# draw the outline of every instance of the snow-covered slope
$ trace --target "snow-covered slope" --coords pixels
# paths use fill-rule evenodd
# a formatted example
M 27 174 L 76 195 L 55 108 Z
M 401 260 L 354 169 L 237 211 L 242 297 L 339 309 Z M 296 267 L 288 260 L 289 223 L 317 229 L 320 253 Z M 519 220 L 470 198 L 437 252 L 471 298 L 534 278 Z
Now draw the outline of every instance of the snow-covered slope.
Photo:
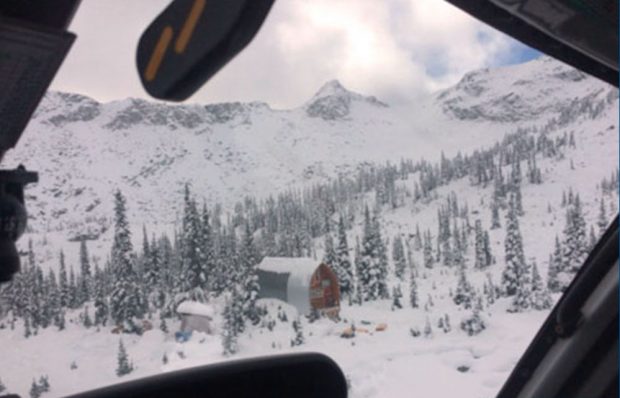
M 593 103 L 618 94 L 606 85 L 545 57 L 526 64 L 468 73 L 457 85 L 427 98 L 406 109 L 396 109 L 376 99 L 348 91 L 337 81 L 329 81 L 309 101 L 295 109 L 277 110 L 264 103 L 227 103 L 204 105 L 173 105 L 130 99 L 101 104 L 84 96 L 55 92 L 48 94 L 37 111 L 18 148 L 8 156 L 5 166 L 23 163 L 29 168 L 40 172 L 41 182 L 28 190 L 31 227 L 37 232 L 62 231 L 66 239 L 97 238 L 110 224 L 112 190 L 121 189 L 131 201 L 130 216 L 135 223 L 173 223 L 179 215 L 178 201 L 185 183 L 193 185 L 196 192 L 210 203 L 220 202 L 229 207 L 246 194 L 263 195 L 280 191 L 286 187 L 317 181 L 353 170 L 359 162 L 425 158 L 434 160 L 443 149 L 449 156 L 459 150 L 466 151 L 493 143 L 519 127 L 544 124 L 569 109 L 575 100 Z
M 192 183 L 194 193 L 231 208 L 244 194 L 271 195 L 292 185 L 303 186 L 354 171 L 360 162 L 399 162 L 400 157 L 435 160 L 443 150 L 448 157 L 460 151 L 467 157 L 480 147 L 489 147 L 509 133 L 519 132 L 534 139 L 542 134 L 555 143 L 565 135 L 574 136 L 574 145 L 564 145 L 556 156 L 537 156 L 543 183 L 522 182 L 524 216 L 519 219 L 527 260 L 536 260 L 544 279 L 556 234 L 562 235 L 566 210 L 561 204 L 562 193 L 570 187 L 580 194 L 587 227 L 596 225 L 599 199 L 603 201 L 608 219 L 617 209 L 617 193 L 603 193 L 600 184 L 618 165 L 618 91 L 546 57 L 526 64 L 469 73 L 453 87 L 423 99 L 412 108 L 403 111 L 366 96 L 350 92 L 335 81 L 328 82 L 314 97 L 296 109 L 274 110 L 264 103 L 173 106 L 132 99 L 104 104 L 73 94 L 51 93 L 42 104 L 20 147 L 6 163 L 22 162 L 42 173 L 41 183 L 29 190 L 33 229 L 22 241 L 33 238 L 37 260 L 45 266 L 57 266 L 59 249 L 65 250 L 69 267 L 76 266 L 78 244 L 67 240 L 90 234 L 89 251 L 101 266 L 110 250 L 110 231 L 101 231 L 111 223 L 112 190 L 120 187 L 127 196 L 132 225 L 137 231 L 144 222 L 151 233 L 175 221 L 180 211 L 183 184 Z M 412 264 L 418 275 L 419 309 L 408 305 L 409 285 L 393 276 L 391 259 L 389 285 L 404 288 L 403 309 L 395 310 L 391 300 L 379 300 L 359 306 L 342 303 L 341 323 L 324 319 L 311 323 L 302 316 L 305 344 L 290 348 L 294 333 L 290 322 L 277 322 L 273 329 L 252 326 L 240 338 L 237 358 L 293 351 L 320 351 L 332 356 L 343 369 L 350 383 L 351 397 L 437 396 L 494 397 L 548 312 L 507 313 L 509 297 L 484 305 L 485 331 L 469 337 L 459 324 L 470 312 L 454 304 L 452 295 L 459 274 L 444 266 L 424 269 L 423 251 L 413 249 Z M 222 303 L 215 302 L 214 336 L 196 333 L 188 343 L 177 343 L 172 333 L 180 328 L 178 320 L 170 321 L 168 334 L 159 330 L 157 314 L 152 319 L 156 327 L 141 336 L 121 336 L 136 370 L 128 376 L 115 375 L 118 335 L 110 333 L 111 325 L 88 329 L 82 325 L 83 309 L 68 310 L 66 331 L 49 327 L 26 339 L 22 321 L 0 320 L 0 340 L 10 342 L 0 361 L 1 377 L 9 390 L 26 394 L 33 378 L 49 375 L 52 397 L 166 371 L 225 360 L 220 341 Z M 381 209 L 381 235 L 388 240 L 400 235 L 410 241 L 417 225 L 436 236 L 438 211 L 455 192 L 461 206 L 466 205 L 472 223 L 479 219 L 486 230 L 490 225 L 493 184 L 473 185 L 467 177 L 451 180 L 418 201 L 411 197 L 421 172 L 415 171 L 396 181 L 404 199 L 396 209 L 388 205 Z M 489 229 L 490 243 L 496 263 L 483 270 L 474 269 L 473 237 L 466 255 L 467 277 L 480 295 L 488 276 L 498 284 L 504 267 L 504 228 Z M 359 208 L 348 236 L 350 246 L 363 234 Z M 295 310 L 284 303 L 266 300 L 272 320 L 281 305 L 294 320 Z M 353 323 L 361 329 L 353 340 L 339 337 Z M 451 331 L 441 331 L 439 319 L 451 318 Z M 412 337 L 412 330 L 423 331 L 427 323 L 432 331 L 425 336 Z M 316 237 L 317 258 L 322 256 L 323 237 Z M 376 193 L 371 191 L 357 201 L 372 203 Z M 374 328 L 383 322 L 389 326 L 382 332 Z M 509 176 L 510 166 L 505 166 L 504 175 Z

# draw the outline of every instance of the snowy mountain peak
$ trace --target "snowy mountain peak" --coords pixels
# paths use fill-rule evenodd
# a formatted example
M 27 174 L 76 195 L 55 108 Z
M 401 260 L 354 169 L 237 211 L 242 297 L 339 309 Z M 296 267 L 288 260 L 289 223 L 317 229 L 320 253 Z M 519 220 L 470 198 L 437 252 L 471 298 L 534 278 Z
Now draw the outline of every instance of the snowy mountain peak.
M 374 106 L 387 107 L 387 105 L 378 100 L 373 96 L 366 96 L 347 90 L 338 80 L 334 79 L 329 81 L 322 86 L 305 107 L 307 115 L 311 117 L 318 117 L 328 121 L 343 119 L 347 117 L 350 113 L 352 104 L 356 102 L 370 104 Z
M 332 79 L 321 86 L 321 87 L 314 96 L 313 99 L 320 98 L 327 96 L 338 95 L 348 95 L 355 94 L 345 88 L 340 82 L 340 81 L 336 79 Z

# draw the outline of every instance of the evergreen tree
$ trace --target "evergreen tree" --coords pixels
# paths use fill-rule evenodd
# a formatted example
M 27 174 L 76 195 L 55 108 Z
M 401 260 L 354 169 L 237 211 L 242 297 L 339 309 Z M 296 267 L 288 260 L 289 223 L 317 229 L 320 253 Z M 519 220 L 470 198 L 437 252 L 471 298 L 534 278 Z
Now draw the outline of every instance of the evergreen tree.
M 598 215 L 597 224 L 599 231 L 599 236 L 602 236 L 605 232 L 607 228 L 608 224 L 608 219 L 606 213 L 606 208 L 605 203 L 602 196 L 601 196 L 600 200 L 599 211 Z
M 116 376 L 121 377 L 130 373 L 134 370 L 134 366 L 130 361 L 121 338 L 119 342 L 117 358 Z
M 472 336 L 476 335 L 480 333 L 486 329 L 486 324 L 482 318 L 480 314 L 482 307 L 482 302 L 480 297 L 478 297 L 472 311 L 471 315 L 463 320 L 460 325 L 461 329 L 466 332 L 468 336 Z
M 427 232 L 424 237 L 423 253 L 424 261 L 424 266 L 427 268 L 433 268 L 434 258 L 433 260 L 432 247 L 432 239 L 430 235 L 430 231 L 427 231 Z
M 487 257 L 485 252 L 485 248 L 484 235 L 482 228 L 482 224 L 480 220 L 475 220 L 475 236 L 474 251 L 475 255 L 474 268 L 479 269 L 484 269 L 487 265 Z
M 421 250 L 423 246 L 422 245 L 422 239 L 418 224 L 416 224 L 416 231 L 414 236 L 414 240 L 413 249 L 417 251 Z
M 418 308 L 419 306 L 418 292 L 416 279 L 414 274 L 412 273 L 411 272 L 410 279 L 410 291 L 409 302 L 412 308 Z
M 502 285 L 504 292 L 507 296 L 514 296 L 521 290 L 522 278 L 527 268 L 524 255 L 522 238 L 519 227 L 519 223 L 517 217 L 514 195 L 511 195 L 506 221 L 506 234 L 504 243 L 505 251 L 505 268 L 502 275 Z
M 492 214 L 491 229 L 496 229 L 501 227 L 499 212 L 499 207 L 498 202 L 494 200 L 492 203 Z
M 69 284 L 68 288 L 69 294 L 69 307 L 74 309 L 79 306 L 77 288 L 78 290 L 75 274 L 72 265 L 69 271 Z
M 392 253 L 392 257 L 394 264 L 395 275 L 399 280 L 403 281 L 407 263 L 402 238 L 400 235 L 396 235 L 393 239 Z
M 60 293 L 55 274 L 53 270 L 50 270 L 48 274 L 48 289 L 47 296 L 48 298 L 46 302 L 49 313 L 48 316 L 50 320 L 59 330 L 63 330 L 65 326 L 64 317 L 64 311 L 61 305 L 60 298 Z
M 354 251 L 354 261 L 355 269 L 354 282 L 355 282 L 354 286 L 355 290 L 354 295 L 354 303 L 361 305 L 365 294 L 364 290 L 364 286 L 361 281 L 362 276 L 364 272 L 363 268 L 365 265 L 362 259 L 361 249 L 360 245 L 359 238 L 356 238 L 356 245 Z
M 293 340 L 291 340 L 291 346 L 297 346 L 302 345 L 305 341 L 302 328 L 301 320 L 298 318 L 292 322 L 292 326 L 295 334 L 295 336 Z
M 560 244 L 559 238 L 556 234 L 555 243 L 555 247 L 554 251 L 549 260 L 547 280 L 547 288 L 552 292 L 557 293 L 562 291 L 564 287 L 562 281 L 560 281 L 560 274 L 563 270 L 562 261 L 562 252 Z
M 458 279 L 457 286 L 455 292 L 453 296 L 453 300 L 456 305 L 463 305 L 467 309 L 471 308 L 473 304 L 473 288 L 467 279 L 465 270 L 465 266 L 460 266 L 458 272 Z
M 527 261 L 519 271 L 517 282 L 517 289 L 512 301 L 510 308 L 507 310 L 510 312 L 522 312 L 526 311 L 531 307 L 532 301 L 532 282 L 530 270 L 531 266 Z
M 39 398 L 41 397 L 43 392 L 41 389 L 41 388 L 38 383 L 34 380 L 33 379 L 29 392 L 30 398 Z
M 60 301 L 61 307 L 68 308 L 70 304 L 70 291 L 65 262 L 65 257 L 63 251 L 60 251 L 59 264 L 59 279 Z
M 495 260 L 491 250 L 490 240 L 488 231 L 484 231 L 483 242 L 484 247 L 484 251 L 486 258 L 486 264 L 489 265 L 495 263 Z
M 370 301 L 388 297 L 386 281 L 387 264 L 387 259 L 383 257 L 385 252 L 379 229 L 379 225 L 376 217 L 371 217 L 367 206 L 364 215 L 364 222 L 360 264 L 358 277 L 358 281 L 362 288 L 362 296 L 364 301 Z
M 85 328 L 89 328 L 93 325 L 92 320 L 90 316 L 89 309 L 88 305 L 86 305 L 82 316 L 82 323 Z
M 392 310 L 397 309 L 402 309 L 402 305 L 400 300 L 402 297 L 402 292 L 400 286 L 401 285 L 397 285 L 392 288 L 392 307 L 391 305 Z
M 222 337 L 223 353 L 226 357 L 234 354 L 238 351 L 237 338 L 242 322 L 241 315 L 238 310 L 238 308 L 235 304 L 235 300 L 239 299 L 234 289 L 231 297 L 226 299 L 226 303 L 223 314 L 224 323 L 222 329 Z
M 203 205 L 201 224 L 202 229 L 201 232 L 201 244 L 202 248 L 201 253 L 201 260 L 203 264 L 204 271 L 206 274 L 206 280 L 205 285 L 212 290 L 214 286 L 213 275 L 216 269 L 216 260 L 214 236 L 213 229 L 211 225 L 209 213 L 205 203 Z
M 245 224 L 245 231 L 241 245 L 240 252 L 240 259 L 242 273 L 243 295 L 242 299 L 244 312 L 245 316 L 255 324 L 259 321 L 256 307 L 256 302 L 260 288 L 258 283 L 257 268 L 259 261 L 257 251 L 254 245 L 253 235 L 247 222 Z
M 208 280 L 206 265 L 203 261 L 204 256 L 203 249 L 203 237 L 200 217 L 195 202 L 191 196 L 188 185 L 185 186 L 183 220 L 182 226 L 181 245 L 182 249 L 181 258 L 182 267 L 181 288 L 187 298 L 196 301 L 205 302 L 206 298 L 204 290 Z
M 80 261 L 80 274 L 79 286 L 77 292 L 77 300 L 79 305 L 83 304 L 91 299 L 92 295 L 92 279 L 90 263 L 86 242 L 83 238 L 80 243 L 80 251 L 79 255 Z
M 429 319 L 427 316 L 426 320 L 425 325 L 423 332 L 424 333 L 424 337 L 428 338 L 432 338 L 433 337 L 433 333 L 431 324 Z
M 591 225 L 590 228 L 589 239 L 588 250 L 589 252 L 593 250 L 596 245 L 597 241 L 598 241 L 595 230 L 593 225 Z
M 531 307 L 536 310 L 545 310 L 551 308 L 552 304 L 552 301 L 547 288 L 544 284 L 542 278 L 539 273 L 537 265 L 535 261 L 533 261 L 532 266 L 532 276 L 531 299 Z
M 94 325 L 99 326 L 105 326 L 107 322 L 109 314 L 108 298 L 105 291 L 104 282 L 104 278 L 103 273 L 97 265 L 95 268 L 94 289 Z
M 338 226 L 338 245 L 336 251 L 336 255 L 335 270 L 337 274 L 341 293 L 346 296 L 351 296 L 353 293 L 353 268 L 350 259 L 346 231 L 344 223 L 344 218 L 340 214 Z
M 324 250 L 325 250 L 322 262 L 328 265 L 333 268 L 337 268 L 338 266 L 336 251 L 335 251 L 333 238 L 330 232 L 327 232 L 324 236 Z M 337 274 L 340 272 L 336 272 Z
M 136 318 L 141 318 L 144 310 L 143 300 L 135 269 L 131 234 L 126 215 L 126 201 L 121 192 L 117 191 L 115 195 L 115 221 L 114 238 L 111 257 L 111 263 L 114 280 L 110 297 L 110 314 L 115 324 L 123 326 L 123 331 L 141 333 L 135 322 Z
M 559 261 L 560 265 L 558 269 L 558 278 L 560 285 L 560 290 L 564 290 L 568 285 L 583 263 L 588 253 L 588 245 L 585 221 L 581 206 L 579 195 L 572 196 L 572 190 L 568 195 L 572 198 L 567 206 L 566 219 L 561 247 L 562 251 Z

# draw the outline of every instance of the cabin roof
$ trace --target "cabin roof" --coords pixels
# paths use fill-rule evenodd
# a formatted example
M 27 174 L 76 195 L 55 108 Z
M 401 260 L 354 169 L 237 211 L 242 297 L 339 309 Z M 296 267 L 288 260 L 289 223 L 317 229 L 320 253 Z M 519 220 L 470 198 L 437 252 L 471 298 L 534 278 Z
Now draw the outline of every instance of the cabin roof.
M 289 278 L 298 280 L 309 281 L 314 273 L 321 263 L 320 261 L 311 258 L 303 257 L 265 257 L 258 266 L 259 270 L 281 274 L 290 274 Z
M 186 300 L 179 304 L 177 308 L 177 313 L 182 314 L 193 315 L 197 315 L 212 318 L 214 313 L 213 309 L 210 305 L 202 303 L 196 301 Z

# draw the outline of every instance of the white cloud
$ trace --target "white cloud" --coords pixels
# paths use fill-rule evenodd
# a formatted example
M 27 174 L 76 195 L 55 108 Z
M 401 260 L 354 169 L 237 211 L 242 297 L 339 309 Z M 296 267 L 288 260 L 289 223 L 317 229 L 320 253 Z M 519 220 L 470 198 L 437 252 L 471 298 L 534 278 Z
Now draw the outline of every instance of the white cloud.
M 250 46 L 195 95 L 190 101 L 200 102 L 264 100 L 277 107 L 293 107 L 305 102 L 325 81 L 336 78 L 351 89 L 379 97 L 390 102 L 410 101 L 419 95 L 455 83 L 466 71 L 495 64 L 509 52 L 514 42 L 441 0 L 278 0 L 275 4 L 266 23 Z M 54 83 L 52 88 L 84 93 L 103 100 L 146 95 L 140 86 L 134 64 L 136 43 L 142 30 L 168 2 L 164 0 L 84 0 L 71 29 L 79 35 L 79 39 Z

